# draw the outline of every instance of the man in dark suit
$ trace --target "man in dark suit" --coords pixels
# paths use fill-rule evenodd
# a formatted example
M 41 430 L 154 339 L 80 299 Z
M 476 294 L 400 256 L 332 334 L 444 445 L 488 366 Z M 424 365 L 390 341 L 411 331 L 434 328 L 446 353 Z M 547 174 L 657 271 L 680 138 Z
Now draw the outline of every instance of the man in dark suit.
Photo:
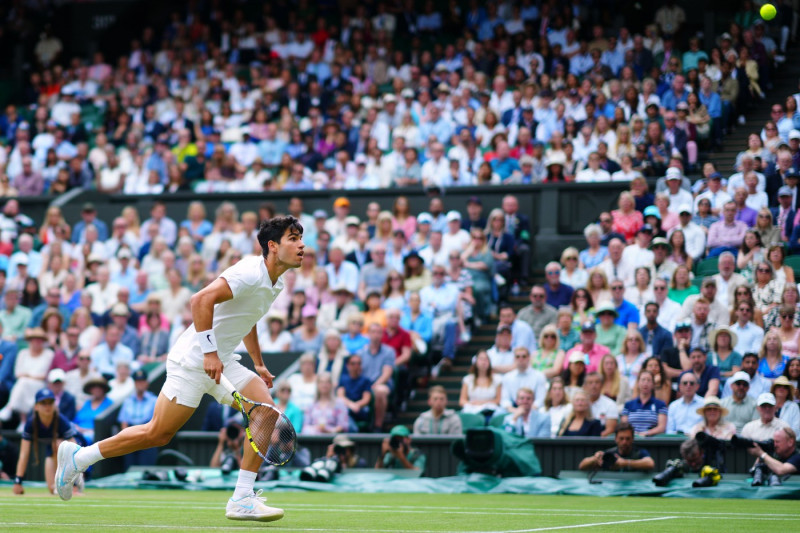
M 518 212 L 519 208 L 519 203 L 516 197 L 512 195 L 506 195 L 502 201 L 502 209 L 504 213 L 506 225 L 506 232 L 512 235 L 515 243 L 514 254 L 512 261 L 513 272 L 517 274 L 517 279 L 526 283 L 530 275 L 530 254 L 531 252 L 529 243 L 531 238 L 530 229 L 530 222 L 527 216 Z
M 634 46 L 633 47 L 633 61 L 635 66 L 642 70 L 641 72 L 649 74 L 654 60 L 652 52 L 644 46 L 643 37 L 640 35 L 636 35 L 633 39 Z
M 291 112 L 293 116 L 302 117 L 306 117 L 310 106 L 309 99 L 305 96 L 300 94 L 300 85 L 295 81 L 293 81 L 288 84 L 284 94 L 280 97 L 280 103 L 281 107 L 287 107 Z
M 783 186 L 796 187 L 796 183 L 790 183 L 787 181 L 798 173 L 793 166 L 792 155 L 790 151 L 786 150 L 780 150 L 777 155 L 777 160 L 773 171 L 766 174 L 766 191 L 770 206 L 778 206 L 777 192 Z M 795 209 L 798 207 L 799 195 L 793 190 L 793 198 L 792 205 Z
M 536 128 L 538 124 L 534 117 L 534 112 L 532 107 L 528 106 L 522 108 L 521 118 L 517 122 L 519 128 L 525 127 L 529 129 L 532 134 L 536 132 Z
M 688 159 L 688 154 L 686 149 L 688 140 L 688 137 L 686 133 L 683 129 L 676 127 L 676 121 L 677 117 L 675 111 L 668 111 L 664 113 L 664 121 L 665 125 L 664 130 L 664 138 L 671 146 L 679 151 L 686 162 Z
M 364 265 L 372 261 L 370 250 L 367 249 L 367 244 L 369 241 L 369 232 L 365 229 L 359 229 L 356 236 L 357 248 L 346 255 L 346 260 L 358 266 L 360 271 Z
M 792 206 L 793 192 L 789 187 L 781 187 L 778 191 L 778 206 L 770 208 L 774 224 L 780 228 L 781 232 L 781 237 L 784 242 L 790 238 L 793 232 L 794 224 L 794 219 L 798 211 Z

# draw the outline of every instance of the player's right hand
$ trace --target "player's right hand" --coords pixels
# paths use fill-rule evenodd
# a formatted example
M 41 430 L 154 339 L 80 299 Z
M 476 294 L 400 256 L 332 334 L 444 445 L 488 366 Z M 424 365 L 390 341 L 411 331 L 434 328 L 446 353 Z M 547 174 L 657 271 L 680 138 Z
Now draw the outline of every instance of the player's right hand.
M 224 368 L 216 352 L 210 352 L 205 354 L 204 355 L 204 370 L 206 374 L 218 384 Z

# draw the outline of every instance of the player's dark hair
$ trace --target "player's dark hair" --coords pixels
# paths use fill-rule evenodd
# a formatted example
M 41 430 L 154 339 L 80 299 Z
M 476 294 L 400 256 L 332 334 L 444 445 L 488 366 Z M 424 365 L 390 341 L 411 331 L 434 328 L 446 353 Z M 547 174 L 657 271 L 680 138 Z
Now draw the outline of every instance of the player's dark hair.
M 295 231 L 302 236 L 303 232 L 303 228 L 299 221 L 292 216 L 280 216 L 265 220 L 260 224 L 257 239 L 262 249 L 262 256 L 267 257 L 269 253 L 268 243 L 271 241 L 279 243 L 287 230 Z

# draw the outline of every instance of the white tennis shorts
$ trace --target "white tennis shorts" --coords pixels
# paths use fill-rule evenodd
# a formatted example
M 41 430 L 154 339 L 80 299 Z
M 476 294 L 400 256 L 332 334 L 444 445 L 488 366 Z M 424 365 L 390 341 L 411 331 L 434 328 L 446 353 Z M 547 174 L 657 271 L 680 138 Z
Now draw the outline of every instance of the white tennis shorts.
M 215 398 L 218 402 L 227 405 L 231 405 L 233 396 L 221 385 L 216 384 L 202 369 L 186 368 L 176 362 L 168 360 L 166 364 L 167 377 L 161 391 L 170 402 L 176 397 L 178 404 L 194 408 L 198 407 L 204 394 L 208 394 Z M 224 374 L 239 392 L 254 378 L 258 378 L 257 374 L 245 367 L 237 361 L 233 361 L 224 366 Z

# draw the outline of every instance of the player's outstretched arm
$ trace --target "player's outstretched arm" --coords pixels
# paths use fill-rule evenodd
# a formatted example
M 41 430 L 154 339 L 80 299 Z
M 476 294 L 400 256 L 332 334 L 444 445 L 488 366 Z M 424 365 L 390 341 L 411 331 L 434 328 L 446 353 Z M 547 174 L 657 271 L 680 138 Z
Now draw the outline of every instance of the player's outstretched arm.
M 233 299 L 232 291 L 226 280 L 220 277 L 203 289 L 191 297 L 190 304 L 193 320 L 198 336 L 198 340 L 203 348 L 204 356 L 204 372 L 218 383 L 223 370 L 223 366 L 217 354 L 215 336 L 213 330 L 214 305 Z

